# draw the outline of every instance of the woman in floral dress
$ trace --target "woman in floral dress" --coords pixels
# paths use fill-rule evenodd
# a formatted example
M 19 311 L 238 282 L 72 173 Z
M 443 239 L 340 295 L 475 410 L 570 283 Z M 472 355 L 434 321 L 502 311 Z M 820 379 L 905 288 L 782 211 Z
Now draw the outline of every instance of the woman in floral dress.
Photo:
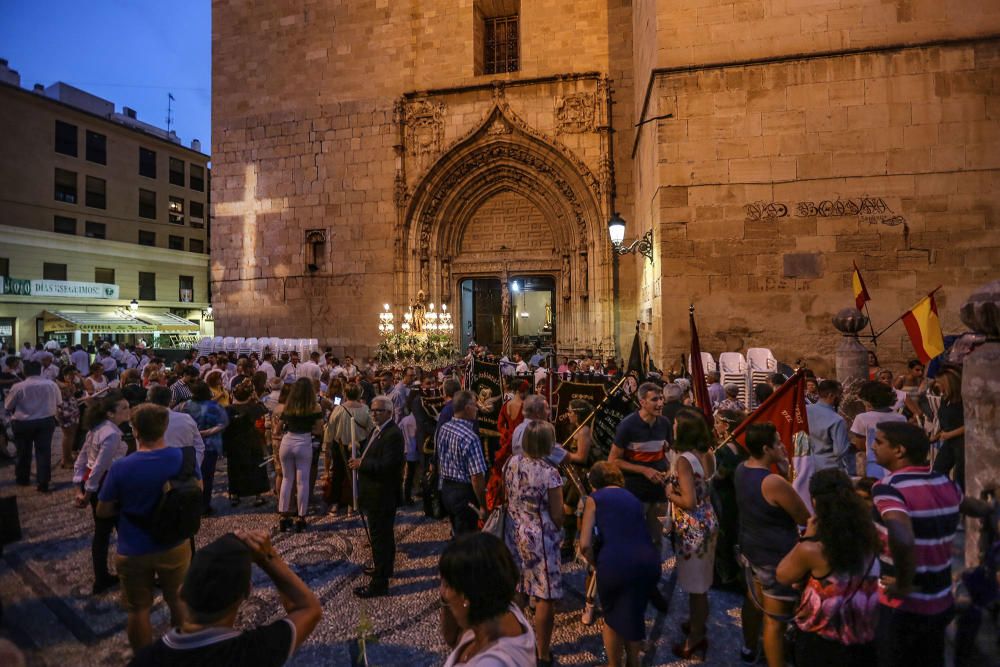
M 667 497 L 672 503 L 673 533 L 673 545 L 676 556 L 678 581 L 684 591 L 689 594 L 689 608 L 690 620 L 681 626 L 688 638 L 684 643 L 674 645 L 673 652 L 679 657 L 687 659 L 698 653 L 704 659 L 708 644 L 705 632 L 709 608 L 707 594 L 713 580 L 714 554 L 718 529 L 718 521 L 711 502 L 710 488 L 707 481 L 714 474 L 715 464 L 711 449 L 713 442 L 706 420 L 700 411 L 690 408 L 682 408 L 674 418 L 674 450 L 680 454 L 675 460 L 672 473 L 667 486 Z
M 513 552 L 520 565 L 521 579 L 517 587 L 525 605 L 529 596 L 536 600 L 534 619 L 538 665 L 544 667 L 552 664 L 550 645 L 554 619 L 554 602 L 562 597 L 560 566 L 561 527 L 563 522 L 562 480 L 558 470 L 544 459 L 551 453 L 555 440 L 555 430 L 549 422 L 533 421 L 526 428 L 523 440 L 523 454 L 511 457 L 504 469 L 504 478 L 507 495 L 508 527 L 508 544 L 514 543 Z
M 59 467 L 65 469 L 73 469 L 75 457 L 73 449 L 81 417 L 79 398 L 85 394 L 82 381 L 76 366 L 68 365 L 61 369 L 57 384 L 60 389 L 61 401 L 57 409 L 57 420 L 62 432 L 62 459 Z

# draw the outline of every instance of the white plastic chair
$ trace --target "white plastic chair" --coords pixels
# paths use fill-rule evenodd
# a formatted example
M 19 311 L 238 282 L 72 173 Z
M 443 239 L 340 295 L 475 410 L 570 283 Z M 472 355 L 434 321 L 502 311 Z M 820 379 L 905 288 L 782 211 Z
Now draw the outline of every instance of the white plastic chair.
M 777 361 L 769 348 L 749 348 L 747 352 L 750 374 L 750 387 L 752 388 L 761 383 L 767 383 L 769 376 L 777 371 Z M 754 394 L 751 390 L 750 397 L 750 402 L 748 405 L 751 409 L 756 408 L 758 404 Z
M 749 390 L 748 364 L 742 354 L 738 352 L 725 352 L 720 355 L 719 360 L 720 380 L 723 385 L 730 384 L 736 384 L 739 388 L 739 392 L 738 397 L 744 404 L 749 406 L 748 400 Z

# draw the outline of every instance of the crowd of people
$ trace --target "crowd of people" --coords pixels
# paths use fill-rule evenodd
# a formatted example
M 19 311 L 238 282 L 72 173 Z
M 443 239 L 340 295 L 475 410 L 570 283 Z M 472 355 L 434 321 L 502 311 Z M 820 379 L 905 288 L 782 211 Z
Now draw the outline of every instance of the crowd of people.
M 944 366 L 930 382 L 918 361 L 897 379 L 881 366 L 856 391 L 863 408 L 845 412 L 841 384 L 806 371 L 809 473 L 792 477 L 786 445 L 771 422 L 751 422 L 738 442 L 732 431 L 750 415 L 736 385 L 721 385 L 717 373 L 707 376 L 713 421 L 695 407 L 689 378 L 642 382 L 633 394 L 638 408 L 619 422 L 606 460 L 599 460 L 590 425 L 596 406 L 577 398 L 561 410 L 574 435 L 560 444 L 548 392 L 530 392 L 548 381 L 549 357 L 514 355 L 514 378 L 500 410 L 496 440 L 479 430 L 480 403 L 460 372 L 381 367 L 321 353 L 188 355 L 173 365 L 140 347 L 104 345 L 92 359 L 83 347 L 27 346 L 0 354 L 3 430 L 15 445 L 15 483 L 30 487 L 33 458 L 37 492 L 51 493 L 51 446 L 57 427 L 61 437 L 60 466 L 73 469 L 77 506 L 92 509 L 93 595 L 119 586 L 135 665 L 282 664 L 313 630 L 323 613 L 315 596 L 282 560 L 265 532 L 241 530 L 194 549 L 199 522 L 219 511 L 214 487 L 219 460 L 225 460 L 229 504 L 275 505 L 275 532 L 308 530 L 311 513 L 362 518 L 373 556 L 367 583 L 353 591 L 360 599 L 391 595 L 396 552 L 394 529 L 398 507 L 435 500 L 453 533 L 440 558 L 441 629 L 451 651 L 446 665 L 552 665 L 555 612 L 564 595 L 563 564 L 576 558 L 588 565 L 587 586 L 600 605 L 608 664 L 638 666 L 647 628 L 645 609 L 669 607 L 658 586 L 670 557 L 689 607 L 671 650 L 680 659 L 697 659 L 731 650 L 732 662 L 813 665 L 944 665 L 946 627 L 953 617 L 951 547 L 963 513 L 985 515 L 991 507 L 964 495 L 961 368 Z M 239 608 L 249 595 L 252 563 L 263 569 L 282 595 L 288 615 L 268 625 L 238 633 L 234 628 Z M 713 588 L 744 592 L 741 647 L 712 646 L 707 622 Z M 584 370 L 615 375 L 617 363 L 560 357 L 553 379 Z M 156 585 L 171 614 L 171 630 L 155 641 L 150 617 Z M 776 373 L 752 391 L 760 404 L 788 378 Z M 110 539 L 118 533 L 113 574 L 109 563 Z

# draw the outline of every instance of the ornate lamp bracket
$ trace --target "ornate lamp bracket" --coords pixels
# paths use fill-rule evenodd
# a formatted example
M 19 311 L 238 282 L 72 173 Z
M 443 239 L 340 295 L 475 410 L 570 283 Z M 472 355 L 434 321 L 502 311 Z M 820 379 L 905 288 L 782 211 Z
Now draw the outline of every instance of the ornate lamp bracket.
M 638 253 L 644 255 L 652 264 L 653 260 L 653 232 L 650 228 L 642 237 L 627 245 L 623 243 L 619 244 L 612 243 L 613 250 L 616 255 L 622 255 Z

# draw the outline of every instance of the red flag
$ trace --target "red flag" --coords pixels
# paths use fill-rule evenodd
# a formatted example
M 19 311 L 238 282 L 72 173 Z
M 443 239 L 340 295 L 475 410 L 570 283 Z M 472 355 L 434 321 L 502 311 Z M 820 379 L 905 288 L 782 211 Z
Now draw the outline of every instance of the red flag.
M 694 308 L 693 303 L 689 308 L 689 316 L 691 335 L 691 343 L 690 360 L 693 392 L 696 404 L 703 414 L 711 429 L 714 425 L 713 412 L 702 362 L 700 345 L 694 317 Z
M 746 427 L 754 423 L 770 422 L 774 424 L 786 449 L 788 461 L 791 465 L 795 455 L 796 434 L 803 433 L 808 437 L 809 429 L 805 405 L 805 375 L 801 369 L 782 385 L 741 423 L 732 432 L 732 438 L 745 448 Z
M 852 290 L 854 295 L 857 310 L 861 311 L 865 303 L 871 300 L 863 279 L 855 261 L 854 266 L 854 271 L 852 275 Z

